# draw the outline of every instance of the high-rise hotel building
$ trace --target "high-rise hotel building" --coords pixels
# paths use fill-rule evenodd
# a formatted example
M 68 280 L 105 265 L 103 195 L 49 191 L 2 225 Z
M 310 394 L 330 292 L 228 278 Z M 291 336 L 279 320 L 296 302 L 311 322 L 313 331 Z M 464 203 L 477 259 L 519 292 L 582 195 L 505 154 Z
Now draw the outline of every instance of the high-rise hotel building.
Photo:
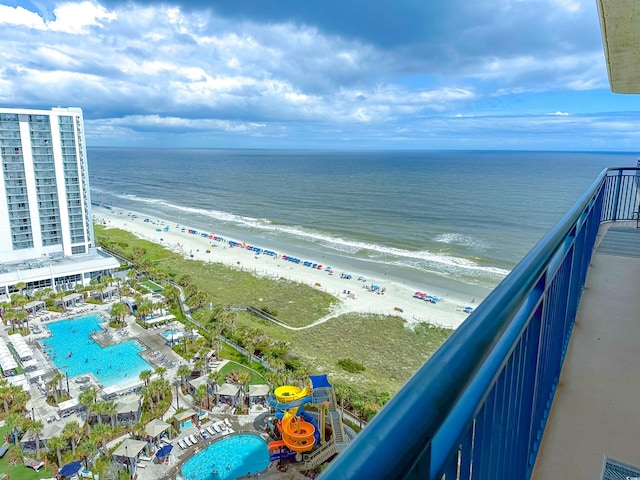
M 0 176 L 0 301 L 5 300 L 16 290 L 15 284 L 25 283 L 27 291 L 50 287 L 56 291 L 72 289 L 77 284 L 87 285 L 92 279 L 111 273 L 119 264 L 114 258 L 95 248 L 82 110 L 78 108 L 55 108 L 48 110 L 9 109 L 0 107 L 0 161 L 2 168 Z

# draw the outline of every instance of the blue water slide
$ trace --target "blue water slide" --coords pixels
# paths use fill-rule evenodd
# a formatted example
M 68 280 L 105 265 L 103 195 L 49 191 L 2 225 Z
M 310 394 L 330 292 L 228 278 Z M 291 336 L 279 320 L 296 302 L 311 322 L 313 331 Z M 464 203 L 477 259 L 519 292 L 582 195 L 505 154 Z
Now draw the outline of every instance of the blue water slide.
M 286 402 L 278 402 L 274 397 L 270 397 L 269 402 L 270 406 L 274 407 L 277 410 L 282 410 L 284 411 L 303 406 L 304 404 L 313 402 L 313 398 L 311 396 L 307 396 L 294 401 Z
M 295 457 L 297 452 L 286 449 L 284 452 L 285 449 L 282 449 L 283 451 L 277 452 L 270 455 L 270 461 L 283 460 L 287 460 Z
M 308 412 L 301 408 L 298 413 L 302 418 L 305 421 L 313 425 L 315 430 L 314 435 L 315 440 L 318 445 L 320 441 L 320 431 L 319 426 L 315 418 Z

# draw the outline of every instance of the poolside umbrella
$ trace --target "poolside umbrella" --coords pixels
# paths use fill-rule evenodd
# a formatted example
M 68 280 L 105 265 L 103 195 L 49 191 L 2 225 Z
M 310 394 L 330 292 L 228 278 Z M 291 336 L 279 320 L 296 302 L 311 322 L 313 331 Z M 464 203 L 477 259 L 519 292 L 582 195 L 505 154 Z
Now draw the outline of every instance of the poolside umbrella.
M 161 458 L 163 458 L 170 454 L 173 448 L 173 445 L 165 445 L 156 452 L 156 457 Z
M 72 462 L 70 463 L 65 465 L 61 468 L 59 472 L 61 476 L 67 477 L 72 476 L 78 473 L 78 472 L 82 467 L 81 463 L 79 462 Z

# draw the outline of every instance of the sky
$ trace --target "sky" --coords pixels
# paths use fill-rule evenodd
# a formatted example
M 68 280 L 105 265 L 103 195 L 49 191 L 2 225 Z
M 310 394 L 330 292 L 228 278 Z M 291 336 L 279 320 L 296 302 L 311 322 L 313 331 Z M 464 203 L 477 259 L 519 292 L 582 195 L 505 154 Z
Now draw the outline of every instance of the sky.
M 595 0 L 272 0 L 96 1 L 0 0 L 0 106 L 20 108 L 82 107 L 88 146 L 231 148 L 531 150 L 640 151 L 640 97 L 610 92 Z

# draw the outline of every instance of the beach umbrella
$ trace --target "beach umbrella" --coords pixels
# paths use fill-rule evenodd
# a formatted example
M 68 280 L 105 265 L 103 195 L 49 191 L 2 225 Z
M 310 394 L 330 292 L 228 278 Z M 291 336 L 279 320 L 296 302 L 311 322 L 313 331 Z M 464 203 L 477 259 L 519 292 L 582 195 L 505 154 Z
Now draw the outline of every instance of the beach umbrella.
M 65 477 L 72 476 L 78 473 L 82 467 L 82 466 L 80 462 L 71 462 L 71 463 L 64 465 L 60 470 L 60 475 Z
M 170 454 L 173 448 L 173 445 L 165 445 L 156 452 L 156 457 L 161 458 L 165 457 Z

